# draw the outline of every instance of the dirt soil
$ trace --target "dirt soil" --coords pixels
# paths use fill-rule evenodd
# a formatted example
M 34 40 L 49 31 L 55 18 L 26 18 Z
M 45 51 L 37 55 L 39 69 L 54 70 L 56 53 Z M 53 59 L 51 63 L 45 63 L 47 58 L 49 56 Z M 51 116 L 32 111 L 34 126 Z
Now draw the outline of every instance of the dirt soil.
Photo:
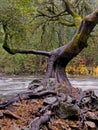
M 41 116 L 39 112 L 39 111 L 41 108 L 43 104 L 43 98 L 41 98 L 37 99 L 24 100 L 16 102 L 15 102 L 9 106 L 8 107 L 8 108 L 4 110 L 0 110 L 0 130 L 31 130 L 30 128 L 30 124 L 34 121 L 36 117 L 37 118 Z M 79 119 L 74 120 L 66 119 L 62 119 L 56 116 L 53 116 L 51 121 L 49 122 L 48 123 L 48 127 L 47 129 L 46 124 L 42 125 L 40 130 L 80 130 L 79 127 Z M 83 130 L 97 130 L 96 126 L 94 126 L 95 124 L 90 121 L 85 121 L 85 126 L 87 127 Z M 98 115 L 98 110 L 97 113 Z

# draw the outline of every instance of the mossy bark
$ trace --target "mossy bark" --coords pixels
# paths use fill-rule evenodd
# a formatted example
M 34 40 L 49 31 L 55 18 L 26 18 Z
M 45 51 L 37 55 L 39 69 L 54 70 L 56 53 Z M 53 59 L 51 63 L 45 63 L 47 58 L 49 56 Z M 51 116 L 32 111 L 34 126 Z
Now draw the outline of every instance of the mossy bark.
M 77 55 L 86 47 L 87 47 L 87 41 L 89 37 L 91 32 L 98 22 L 98 8 L 92 13 L 84 18 L 81 22 L 81 20 L 80 16 L 77 15 L 68 5 L 67 9 L 68 11 L 73 17 L 76 27 L 78 27 L 76 33 L 72 39 L 68 44 L 65 44 L 65 45 L 50 52 L 37 51 L 31 50 L 20 50 L 14 49 L 14 50 L 9 48 L 8 43 L 7 45 L 8 36 L 7 32 L 6 27 L 7 26 L 3 25 L 5 34 L 5 39 L 3 47 L 7 51 L 11 54 L 21 53 L 28 54 L 32 54 L 43 55 L 49 57 L 48 65 L 47 70 L 45 77 L 46 78 L 55 77 L 57 82 L 57 83 L 62 84 L 66 86 L 66 88 L 68 88 L 70 94 L 71 92 L 71 85 L 66 75 L 65 69 L 68 63 Z M 67 4 L 69 3 L 64 2 Z M 45 80 L 44 78 L 43 80 Z
M 56 79 L 58 83 L 65 84 L 67 88 L 69 88 L 70 91 L 69 91 L 71 94 L 71 85 L 66 75 L 65 69 L 68 63 L 86 47 L 87 47 L 87 41 L 90 35 L 90 34 L 95 26 L 98 22 L 98 10 L 97 8 L 94 12 L 83 19 L 76 33 L 72 39 L 69 43 L 51 52 L 51 56 L 49 61 L 48 63 L 48 67 L 46 75 L 46 77 L 51 77 L 55 76 Z

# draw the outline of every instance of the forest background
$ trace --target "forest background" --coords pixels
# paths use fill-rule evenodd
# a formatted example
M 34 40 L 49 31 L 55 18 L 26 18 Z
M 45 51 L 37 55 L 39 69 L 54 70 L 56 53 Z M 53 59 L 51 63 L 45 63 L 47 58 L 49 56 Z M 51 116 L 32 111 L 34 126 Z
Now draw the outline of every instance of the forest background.
M 11 48 L 33 49 L 38 50 L 43 50 L 47 51 L 52 50 L 61 46 L 69 42 L 73 36 L 75 32 L 75 28 L 73 27 L 68 27 L 63 24 L 60 24 L 56 19 L 52 20 L 51 21 L 48 17 L 46 18 L 42 18 L 39 14 L 38 16 L 39 11 L 44 9 L 45 10 L 47 14 L 47 10 L 52 13 L 53 9 L 52 5 L 53 1 L 56 6 L 57 12 L 63 11 L 62 10 L 63 5 L 61 5 L 60 0 L 7 0 L 0 0 L 0 71 L 1 73 L 14 74 L 21 74 L 25 73 L 32 74 L 38 73 L 43 74 L 46 70 L 47 62 L 47 58 L 40 56 L 27 54 L 21 55 L 22 54 L 11 55 L 6 52 L 2 47 L 4 40 L 4 32 L 2 27 L 2 23 L 7 23 L 7 27 L 9 35 L 9 44 Z M 71 61 L 66 70 L 69 75 L 98 75 L 98 24 L 92 33 L 88 41 L 88 47 L 83 50 L 81 54 L 80 54 L 75 58 Z M 79 2 L 77 9 L 78 9 L 81 16 L 83 17 L 88 14 L 92 12 L 97 6 L 98 8 L 98 0 L 70 0 L 75 3 Z M 68 15 L 67 19 L 71 19 L 70 15 L 69 17 Z

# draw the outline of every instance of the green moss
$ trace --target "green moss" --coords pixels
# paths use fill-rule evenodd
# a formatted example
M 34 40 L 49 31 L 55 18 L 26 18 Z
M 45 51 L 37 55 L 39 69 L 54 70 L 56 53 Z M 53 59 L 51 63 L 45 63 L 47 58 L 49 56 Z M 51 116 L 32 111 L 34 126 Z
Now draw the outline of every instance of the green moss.
M 75 26 L 75 25 L 73 22 L 69 22 L 63 19 L 59 18 L 58 21 L 60 23 L 67 26 Z
M 73 45 L 75 48 L 78 44 L 81 34 L 79 32 L 75 37 L 74 40 Z
M 74 19 L 76 28 L 78 28 L 79 27 L 82 20 L 83 19 L 79 16 L 74 16 Z
M 73 46 L 75 49 L 78 45 L 79 48 L 87 47 L 87 40 L 89 36 L 85 33 L 81 34 L 82 33 L 80 33 L 76 34 L 76 35 L 73 42 Z

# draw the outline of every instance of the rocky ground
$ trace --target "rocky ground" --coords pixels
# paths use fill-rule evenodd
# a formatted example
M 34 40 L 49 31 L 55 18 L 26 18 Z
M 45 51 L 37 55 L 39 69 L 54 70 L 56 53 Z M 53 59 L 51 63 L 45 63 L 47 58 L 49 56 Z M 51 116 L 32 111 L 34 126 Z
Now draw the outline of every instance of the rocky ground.
M 91 91 L 87 92 L 82 92 L 82 97 L 80 100 L 79 96 L 81 93 L 78 92 L 78 89 L 73 89 L 74 98 L 71 96 L 61 92 L 57 93 L 52 90 L 41 90 L 44 88 L 41 86 L 39 87 L 34 89 L 34 85 L 33 88 L 33 92 L 32 90 L 25 93 L 22 93 L 12 98 L 4 100 L 6 101 L 1 101 L 0 106 L 0 130 L 98 130 L 98 97 L 92 92 Z M 28 88 L 31 88 L 31 84 L 30 87 Z

